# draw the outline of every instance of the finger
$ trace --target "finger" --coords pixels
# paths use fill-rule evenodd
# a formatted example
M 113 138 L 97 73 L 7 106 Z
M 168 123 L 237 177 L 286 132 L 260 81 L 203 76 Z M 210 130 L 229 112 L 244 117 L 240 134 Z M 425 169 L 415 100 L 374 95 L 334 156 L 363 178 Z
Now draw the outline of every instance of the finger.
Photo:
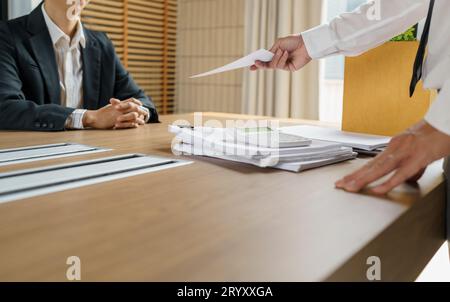
M 282 69 L 284 70 L 288 69 L 286 64 L 289 57 L 289 54 L 286 50 L 281 57 L 281 58 L 278 63 L 277 67 L 278 69 Z
M 269 68 L 269 63 L 264 62 L 260 61 L 256 61 L 255 64 L 255 66 L 259 69 L 264 69 Z
M 138 113 L 134 112 L 132 112 L 119 116 L 116 121 L 117 122 L 121 123 L 124 122 L 136 122 L 139 117 Z
M 145 116 L 141 115 L 138 116 L 137 113 L 133 112 L 121 116 L 116 119 L 116 123 L 136 123 L 142 126 L 146 124 L 145 120 Z
M 117 99 L 113 98 L 110 99 L 110 104 L 114 106 L 117 106 L 121 104 L 121 101 Z
M 422 169 L 419 172 L 409 179 L 408 180 L 407 182 L 413 184 L 417 183 L 422 177 L 425 173 L 426 172 L 426 168 Z
M 375 160 L 356 172 L 344 178 L 344 184 L 337 184 L 337 187 L 343 188 L 347 191 L 352 192 L 358 192 L 366 186 L 371 183 L 383 177 L 393 171 L 400 163 L 399 158 L 392 154 L 381 157 Z
M 380 159 L 381 158 L 377 157 L 376 158 L 372 160 L 359 169 L 348 175 L 347 175 L 336 183 L 337 187 L 344 188 L 345 185 L 353 180 L 358 178 L 359 177 L 366 174 L 373 166 L 377 164 L 377 163 Z
M 129 102 L 125 103 L 122 102 L 120 105 L 116 106 L 116 110 L 120 111 L 122 113 L 127 114 L 125 113 L 135 112 L 139 114 L 140 115 L 146 115 L 147 113 L 144 109 L 140 108 L 142 107 L 133 102 Z
M 299 62 L 297 61 L 299 60 L 294 58 L 291 62 L 292 65 L 295 71 L 299 70 L 302 66 L 303 65 Z
M 138 108 L 137 113 L 140 115 L 147 116 L 148 114 L 149 113 L 140 106 L 138 106 L 137 110 Z
M 120 129 L 124 129 L 137 128 L 140 126 L 136 123 L 132 122 L 127 122 L 123 123 L 116 123 L 115 127 L 113 128 L 117 130 Z
M 389 180 L 371 190 L 374 194 L 384 195 L 386 194 L 401 184 L 406 182 L 409 179 L 418 173 L 422 168 L 414 161 L 410 160 L 410 161 L 404 163 Z
M 250 67 L 251 72 L 252 71 L 256 71 L 262 69 L 266 69 L 267 67 L 266 68 L 266 63 L 260 62 L 255 62 L 255 64 Z
M 396 165 L 393 160 L 388 161 L 380 159 L 371 162 L 355 172 L 345 177 L 342 182 L 338 182 L 336 185 L 337 187 L 345 190 L 351 192 L 358 192 L 362 189 L 367 185 L 376 180 L 386 175 L 395 169 Z
M 116 103 L 118 102 L 114 102 L 114 104 L 112 103 L 113 104 L 115 109 L 119 111 L 121 111 L 128 110 L 130 107 L 130 103 L 122 102 Z
M 289 63 L 288 66 L 290 71 L 293 72 L 297 71 L 297 70 L 294 64 L 293 63 Z
M 143 126 L 147 123 L 145 123 L 145 119 L 140 117 L 135 121 L 141 126 Z
M 138 104 L 139 106 L 143 106 L 143 103 L 139 100 L 134 98 L 132 99 L 134 103 Z
M 145 125 L 146 124 L 145 120 L 145 116 L 143 115 L 139 115 L 139 116 L 136 121 L 137 121 L 137 123 L 141 126 Z
M 395 150 L 392 151 L 388 150 L 377 156 L 362 167 L 351 174 L 346 176 L 336 183 L 337 187 L 343 188 L 347 183 L 359 178 L 363 176 L 374 169 L 375 169 L 376 166 L 384 165 L 383 164 L 391 155 Z
M 129 99 L 125 102 L 131 102 L 139 106 L 143 106 L 143 104 L 140 100 L 133 98 Z
M 270 50 L 270 52 L 274 53 L 275 54 L 279 48 L 281 42 L 280 41 L 279 39 L 272 47 Z
M 271 62 L 269 64 L 269 68 L 276 69 L 279 62 L 283 54 L 284 53 L 280 50 L 278 50 L 275 55 Z

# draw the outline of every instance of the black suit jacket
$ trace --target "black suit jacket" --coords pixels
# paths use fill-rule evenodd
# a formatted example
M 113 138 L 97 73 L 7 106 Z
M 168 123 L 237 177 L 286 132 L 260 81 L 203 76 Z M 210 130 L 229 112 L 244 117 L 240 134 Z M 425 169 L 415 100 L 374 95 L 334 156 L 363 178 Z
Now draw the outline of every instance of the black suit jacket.
M 0 129 L 7 130 L 58 131 L 65 129 L 65 123 L 68 117 L 75 109 L 61 106 L 59 76 L 53 46 L 40 5 L 29 15 L 0 24 Z M 158 115 L 153 103 L 137 85 L 122 65 L 115 52 L 113 44 L 104 33 L 84 29 L 86 40 L 86 48 L 82 49 L 84 109 L 95 110 L 107 105 L 112 97 L 123 100 L 133 97 L 140 100 L 150 111 L 151 115 L 150 122 L 158 122 Z

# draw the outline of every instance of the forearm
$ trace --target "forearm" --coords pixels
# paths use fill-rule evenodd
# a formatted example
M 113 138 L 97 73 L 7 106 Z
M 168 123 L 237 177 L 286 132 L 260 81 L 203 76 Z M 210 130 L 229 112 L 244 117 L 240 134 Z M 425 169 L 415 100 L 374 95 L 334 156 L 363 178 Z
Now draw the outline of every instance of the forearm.
M 380 0 L 380 5 L 376 7 L 374 1 L 361 6 L 356 10 L 350 13 L 345 13 L 333 19 L 330 23 L 319 26 L 303 33 L 302 34 L 307 49 L 310 56 L 314 59 L 316 59 L 339 54 L 349 56 L 353 56 L 358 55 L 387 41 L 393 37 L 405 31 L 425 17 L 428 10 L 429 0 Z M 377 13 L 375 9 L 380 9 Z

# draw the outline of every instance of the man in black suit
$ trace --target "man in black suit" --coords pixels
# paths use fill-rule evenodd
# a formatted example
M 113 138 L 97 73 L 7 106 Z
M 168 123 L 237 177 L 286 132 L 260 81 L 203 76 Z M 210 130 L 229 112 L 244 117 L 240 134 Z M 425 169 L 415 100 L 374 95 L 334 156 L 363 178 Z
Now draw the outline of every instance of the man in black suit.
M 0 130 L 59 131 L 69 129 L 116 129 L 135 128 L 148 122 L 158 122 L 158 115 L 153 103 L 137 85 L 122 65 L 111 42 L 104 33 L 88 30 L 82 26 L 79 16 L 89 0 L 75 0 L 70 1 L 62 0 L 46 0 L 29 15 L 0 24 Z

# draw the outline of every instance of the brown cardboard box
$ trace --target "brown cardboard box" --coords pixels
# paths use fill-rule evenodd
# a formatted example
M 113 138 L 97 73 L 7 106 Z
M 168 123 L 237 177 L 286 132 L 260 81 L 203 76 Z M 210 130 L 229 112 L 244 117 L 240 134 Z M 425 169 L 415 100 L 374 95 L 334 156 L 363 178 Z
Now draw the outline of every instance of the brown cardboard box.
M 345 68 L 343 120 L 343 130 L 354 132 L 393 136 L 405 130 L 423 118 L 431 103 L 431 93 L 423 90 L 422 81 L 417 87 L 416 92 L 413 98 L 409 98 L 409 88 L 413 70 L 413 66 L 419 43 L 415 42 L 389 42 L 360 56 L 346 59 Z

